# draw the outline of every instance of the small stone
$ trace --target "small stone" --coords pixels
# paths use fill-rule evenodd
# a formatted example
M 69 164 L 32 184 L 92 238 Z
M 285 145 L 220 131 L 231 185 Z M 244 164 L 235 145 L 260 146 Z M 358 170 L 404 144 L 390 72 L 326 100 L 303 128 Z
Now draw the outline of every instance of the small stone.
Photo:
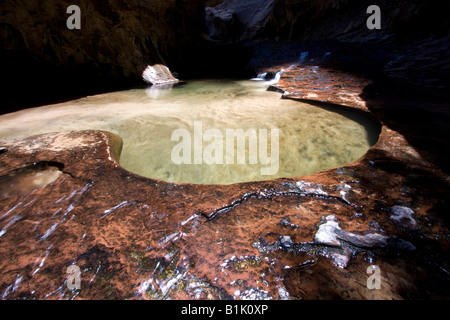
M 333 215 L 329 215 L 324 217 L 325 223 L 320 226 L 315 236 L 315 241 L 318 243 L 333 246 L 339 246 L 342 244 L 338 238 L 337 231 L 342 230 L 338 225 L 336 217 Z
M 384 246 L 389 238 L 378 233 L 370 233 L 363 235 L 356 234 L 351 232 L 344 231 L 340 227 L 335 216 L 333 215 L 329 215 L 321 218 L 327 222 L 320 226 L 315 236 L 315 240 L 317 243 L 332 246 L 341 246 L 341 240 L 350 243 L 355 246 L 360 247 L 367 247 L 367 248 Z
M 414 211 L 411 209 L 407 207 L 403 206 L 394 206 L 388 209 L 392 214 L 389 218 L 398 226 L 408 230 L 413 230 L 417 229 L 417 223 L 414 219 L 413 217 Z
M 286 248 L 291 248 L 293 246 L 293 242 L 290 236 L 284 235 L 285 236 L 280 236 L 279 240 L 281 245 Z
M 332 257 L 334 264 L 340 268 L 346 268 L 350 259 L 349 256 L 335 252 L 330 254 L 331 258 Z

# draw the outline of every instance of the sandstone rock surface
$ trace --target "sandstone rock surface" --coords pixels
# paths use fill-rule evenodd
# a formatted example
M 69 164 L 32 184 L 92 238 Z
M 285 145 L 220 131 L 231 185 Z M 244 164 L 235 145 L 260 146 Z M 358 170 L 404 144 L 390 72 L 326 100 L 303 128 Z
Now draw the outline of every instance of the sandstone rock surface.
M 1 278 L 0 293 L 4 299 L 296 299 L 424 299 L 448 297 L 449 280 L 447 199 L 450 177 L 438 164 L 438 158 L 426 156 L 422 147 L 410 139 L 414 131 L 397 131 L 384 124 L 378 143 L 356 162 L 309 176 L 229 185 L 203 185 L 175 184 L 144 178 L 127 172 L 119 164 L 121 138 L 105 132 L 91 131 L 46 134 L 13 141 L 0 141 L 0 183 L 10 184 L 12 173 L 37 164 L 56 167 L 60 173 L 53 182 L 38 185 L 23 192 L 1 194 L 0 211 L 0 257 Z M 415 101 L 380 97 L 368 99 L 361 93 L 361 103 L 350 102 L 347 107 L 363 112 L 373 109 L 375 116 L 384 121 L 383 114 L 398 102 L 414 107 Z M 414 209 L 417 229 L 399 228 L 390 217 L 399 212 L 399 205 Z M 82 271 L 81 290 L 68 290 L 65 270 L 72 264 L 78 265 Z M 312 70 L 299 67 L 289 70 L 277 86 L 285 91 L 296 82 L 291 80 L 307 75 Z M 372 290 L 367 287 L 367 267 L 377 265 L 381 271 L 381 290 Z M 338 95 L 330 94 L 319 84 L 307 91 L 324 93 L 320 97 L 331 103 L 342 103 Z M 294 99 L 303 94 L 298 86 L 296 92 L 290 89 Z M 336 82 L 344 75 L 330 73 Z M 357 88 L 341 86 L 342 93 Z
M 403 93 L 396 90 L 380 92 L 372 80 L 361 74 L 369 64 L 381 79 L 444 91 L 448 86 L 448 5 L 440 6 L 437 1 L 380 2 L 385 26 L 380 32 L 369 32 L 365 26 L 365 10 L 371 2 L 285 0 L 276 2 L 268 16 L 248 22 L 257 28 L 239 29 L 235 38 L 310 40 L 314 45 L 303 51 L 301 45 L 285 46 L 282 42 L 254 48 L 266 62 L 259 64 L 274 71 L 287 70 L 275 87 L 284 92 L 284 98 L 313 101 L 320 108 L 344 107 L 369 114 L 380 121 L 383 129 L 378 141 L 359 161 L 308 176 L 221 186 L 174 184 L 137 176 L 120 167 L 121 138 L 107 132 L 97 131 L 53 133 L 11 141 L 0 141 L 0 294 L 3 299 L 376 299 L 421 299 L 448 298 L 450 285 L 448 197 L 450 186 L 450 167 L 448 161 L 450 117 L 447 101 L 410 90 Z M 80 7 L 84 13 L 81 32 L 66 30 L 65 4 L 56 1 L 36 2 L 2 1 L 0 32 L 3 42 L 2 67 L 10 82 L 16 85 L 46 72 L 56 83 L 75 75 L 89 86 L 101 79 L 125 79 L 138 77 L 145 66 L 157 62 L 176 65 L 183 48 L 195 47 L 204 23 L 204 3 L 193 1 L 82 1 Z M 81 290 L 67 289 L 67 266 L 77 264 L 81 271 Z M 367 267 L 377 265 L 381 271 L 381 290 L 370 290 L 367 286 Z M 337 51 L 311 52 L 299 63 L 300 54 L 331 38 L 338 40 Z M 209 34 L 220 41 L 230 39 L 227 25 Z M 34 83 L 27 92 L 13 91 L 34 98 L 45 87 Z M 285 48 L 293 50 L 296 63 L 287 62 Z M 228 24 L 229 12 L 223 10 L 218 16 Z M 357 71 L 357 75 L 344 71 L 343 65 Z M 85 76 L 96 74 L 93 83 Z

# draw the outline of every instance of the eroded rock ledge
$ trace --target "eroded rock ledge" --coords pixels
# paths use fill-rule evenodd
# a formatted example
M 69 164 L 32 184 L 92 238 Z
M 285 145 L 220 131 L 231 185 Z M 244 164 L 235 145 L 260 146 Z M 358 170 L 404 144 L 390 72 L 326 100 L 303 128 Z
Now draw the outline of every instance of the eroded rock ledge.
M 449 177 L 437 158 L 415 144 L 414 131 L 398 130 L 384 116 L 394 102 L 385 98 L 369 99 L 361 93 L 368 83 L 350 75 L 329 70 L 299 66 L 288 71 L 277 85 L 288 98 L 305 99 L 343 105 L 370 113 L 384 123 L 378 143 L 356 162 L 305 177 L 228 185 L 201 185 L 175 184 L 144 178 L 125 171 L 118 163 L 121 147 L 121 138 L 103 131 L 88 131 L 47 134 L 11 141 L 0 141 L 0 294 L 3 299 L 182 299 L 368 299 L 437 298 L 448 297 L 449 272 L 448 255 L 449 242 L 447 213 Z M 73 264 L 81 267 L 81 290 L 68 290 L 66 268 Z M 381 271 L 381 290 L 367 289 L 367 267 L 378 265 Z M 399 99 L 394 103 L 415 107 L 415 100 Z M 8 192 L 12 187 L 25 188 L 25 192 Z M 430 136 L 433 143 L 439 143 L 438 138 Z

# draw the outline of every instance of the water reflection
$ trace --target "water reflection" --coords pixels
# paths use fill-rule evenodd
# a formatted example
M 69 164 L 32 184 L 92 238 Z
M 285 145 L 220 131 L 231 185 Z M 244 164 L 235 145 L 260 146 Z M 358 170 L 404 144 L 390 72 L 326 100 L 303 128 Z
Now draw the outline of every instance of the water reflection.
M 168 95 L 174 86 L 179 85 L 179 83 L 171 83 L 167 84 L 155 85 L 150 86 L 145 89 L 145 94 L 146 92 L 147 96 L 153 99 L 163 98 L 163 97 Z

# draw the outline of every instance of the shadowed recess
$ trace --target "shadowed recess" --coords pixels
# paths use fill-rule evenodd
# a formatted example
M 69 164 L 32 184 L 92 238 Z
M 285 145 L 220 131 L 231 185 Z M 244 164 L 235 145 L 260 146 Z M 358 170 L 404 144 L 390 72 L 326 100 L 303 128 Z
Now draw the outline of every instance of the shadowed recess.
M 0 177 L 0 194 L 1 198 L 13 195 L 21 195 L 29 193 L 34 190 L 42 188 L 56 181 L 61 174 L 64 166 L 63 164 L 55 162 L 39 162 L 27 167 L 16 169 Z

